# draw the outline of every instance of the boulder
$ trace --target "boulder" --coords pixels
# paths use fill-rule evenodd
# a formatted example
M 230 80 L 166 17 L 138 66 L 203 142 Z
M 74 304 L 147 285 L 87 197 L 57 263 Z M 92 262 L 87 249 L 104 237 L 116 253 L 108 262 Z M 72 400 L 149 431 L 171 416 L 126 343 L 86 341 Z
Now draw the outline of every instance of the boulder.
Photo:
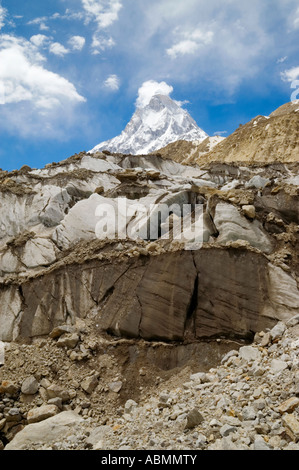
M 61 398 L 62 402 L 66 402 L 70 399 L 70 395 L 69 392 L 60 386 L 55 384 L 53 384 L 48 387 L 47 387 L 46 391 L 47 393 L 48 399 L 59 398 Z
M 243 207 L 242 205 L 242 210 L 245 216 L 250 219 L 254 219 L 256 215 L 256 211 L 255 206 L 251 205 L 244 205 Z
M 4 250 L 6 251 L 2 251 L 0 258 L 0 272 L 2 271 L 5 273 L 13 273 L 18 271 L 20 267 L 20 264 L 18 258 L 10 251 L 12 250 Z
M 204 421 L 204 419 L 200 412 L 199 412 L 196 408 L 188 412 L 187 417 L 187 422 L 185 428 L 186 429 L 193 429 Z
M 22 382 L 21 391 L 23 394 L 28 395 L 32 395 L 36 394 L 39 388 L 39 384 L 35 377 L 33 376 L 29 376 L 31 377 L 28 377 Z
M 299 398 L 297 397 L 291 397 L 280 405 L 278 409 L 279 413 L 283 415 L 285 413 L 292 413 L 299 405 Z
M 14 396 L 18 394 L 20 390 L 20 387 L 16 384 L 8 380 L 3 380 L 1 384 L 0 385 L 0 395 L 3 394 Z
M 62 325 L 54 328 L 51 332 L 49 336 L 54 339 L 56 339 L 65 334 L 66 333 L 73 333 L 75 332 L 75 328 L 74 326 L 66 325 Z
M 47 188 L 50 194 L 50 198 L 45 206 L 39 215 L 39 220 L 47 227 L 54 227 L 58 225 L 63 219 L 65 215 L 66 210 L 71 202 L 71 198 L 66 189 L 49 187 Z
M 214 222 L 219 232 L 218 243 L 225 244 L 228 242 L 233 242 L 239 240 L 247 241 L 252 247 L 256 248 L 265 253 L 271 253 L 272 249 L 272 245 L 271 241 L 264 230 L 261 223 L 256 220 L 250 221 L 242 215 L 236 207 L 230 204 L 224 203 L 218 203 L 215 212 Z
M 139 406 L 138 405 L 134 400 L 130 399 L 126 401 L 125 406 L 124 405 L 125 411 L 126 413 L 130 413 L 135 409 Z
M 283 371 L 288 368 L 288 366 L 287 362 L 284 361 L 279 359 L 273 359 L 270 364 L 270 369 L 273 374 L 279 374 Z
M 93 375 L 91 376 L 86 378 L 81 384 L 82 389 L 88 394 L 91 394 L 97 386 L 98 384 L 98 375 Z
M 261 359 L 261 355 L 260 351 L 256 348 L 252 346 L 244 346 L 239 349 L 239 357 L 245 361 L 248 362 L 255 361 Z
M 31 409 L 28 413 L 27 416 L 27 420 L 29 424 L 36 423 L 37 423 L 51 417 L 56 415 L 59 411 L 58 407 L 55 405 L 50 405 L 43 405 L 40 407 Z
M 116 381 L 109 383 L 108 386 L 111 391 L 116 393 L 120 392 L 121 388 L 122 390 L 123 383 L 120 381 Z
M 39 266 L 47 266 L 53 263 L 56 259 L 56 255 L 55 250 L 54 243 L 47 239 L 37 238 L 28 241 L 25 246 L 23 252 L 22 258 L 22 263 L 28 268 L 35 268 Z
M 247 183 L 245 185 L 246 188 L 249 189 L 253 188 L 258 189 L 264 189 L 270 182 L 271 181 L 267 178 L 264 178 L 258 175 L 256 175 Z
M 79 335 L 77 333 L 73 333 L 69 335 L 64 335 L 58 339 L 57 344 L 56 342 L 57 347 L 65 347 L 69 349 L 71 349 L 75 348 L 78 343 L 80 339 Z
M 79 431 L 83 420 L 79 415 L 72 411 L 66 411 L 59 414 L 44 420 L 44 421 L 34 424 L 30 424 L 17 434 L 10 443 L 6 445 L 5 450 L 24 450 L 33 446 L 38 449 L 44 446 L 50 446 Z
M 86 440 L 86 445 L 94 450 L 100 450 L 105 449 L 105 440 L 106 436 L 112 433 L 112 428 L 111 430 L 110 426 L 105 425 L 101 425 L 103 426 L 99 426 L 92 430 L 90 434 Z
M 286 325 L 282 322 L 280 322 L 271 329 L 270 333 L 272 341 L 274 341 L 281 338 L 286 330 Z
M 282 418 L 282 420 L 288 434 L 294 442 L 298 442 L 299 440 L 299 421 L 296 415 L 294 414 L 285 414 Z
M 78 240 L 92 240 L 96 239 L 96 224 L 98 220 L 95 215 L 97 207 L 107 201 L 101 196 L 97 194 L 93 194 L 88 199 L 78 202 L 68 213 L 57 227 L 54 232 L 52 237 L 54 242 L 62 249 L 67 249 L 73 243 Z
M 254 450 L 257 451 L 267 451 L 272 450 L 271 448 L 266 442 L 262 436 L 257 436 L 254 441 Z

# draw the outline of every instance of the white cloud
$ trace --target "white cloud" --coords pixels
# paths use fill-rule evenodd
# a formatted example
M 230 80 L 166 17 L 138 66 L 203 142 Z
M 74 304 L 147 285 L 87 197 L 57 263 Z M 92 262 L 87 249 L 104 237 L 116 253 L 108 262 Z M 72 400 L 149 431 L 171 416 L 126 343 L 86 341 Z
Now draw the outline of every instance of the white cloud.
M 4 93 L 4 99 L 2 104 L 7 104 L 25 102 L 30 102 L 35 109 L 42 110 L 52 109 L 62 104 L 84 102 L 85 98 L 80 95 L 73 84 L 61 76 L 46 69 L 42 65 L 45 59 L 38 51 L 36 46 L 32 43 L 23 38 L 19 38 L 9 35 L 2 35 L 0 38 L 0 61 L 1 65 L 0 72 L 0 83 Z
M 118 18 L 119 12 L 123 6 L 119 0 L 81 0 L 85 15 L 85 23 L 87 24 L 93 21 L 96 25 L 96 30 L 93 36 L 92 47 L 94 55 L 99 54 L 103 51 L 114 46 L 115 42 L 112 36 L 108 37 L 106 31 Z
M 109 27 L 111 25 L 118 19 L 118 15 L 122 5 L 119 0 L 82 0 L 82 4 L 86 14 L 86 21 L 88 22 L 92 20 L 95 21 L 100 29 Z
M 39 29 L 42 31 L 50 30 L 49 29 L 49 28 L 46 24 L 46 22 L 49 18 L 45 16 L 43 17 L 38 17 L 26 23 L 29 25 L 39 25 Z
M 1 6 L 1 3 L 0 6 L 0 29 L 2 29 L 2 28 L 5 24 L 5 20 L 6 14 L 7 12 L 5 8 Z
M 61 44 L 57 42 L 55 42 L 51 44 L 49 48 L 49 51 L 55 55 L 62 57 L 66 54 L 68 54 L 70 51 L 67 49 Z
M 283 81 L 289 82 L 293 82 L 295 80 L 299 79 L 299 65 L 298 67 L 294 67 L 285 71 L 281 73 L 281 77 Z
M 50 16 L 44 16 L 35 18 L 26 23 L 29 25 L 38 25 L 41 31 L 49 30 L 47 23 L 54 20 L 83 20 L 87 26 L 91 21 L 95 25 L 93 36 L 92 46 L 93 54 L 100 54 L 101 52 L 114 46 L 116 41 L 107 33 L 107 29 L 118 20 L 119 12 L 122 8 L 122 4 L 120 0 L 81 0 L 83 11 L 78 12 L 74 12 L 69 9 L 66 10 L 64 14 L 56 13 Z M 68 44 L 73 51 L 78 51 L 82 50 L 86 42 L 84 37 L 78 35 L 70 38 Z M 50 51 L 62 56 L 67 53 L 67 49 L 64 50 L 56 45 Z
M 38 35 L 33 35 L 30 39 L 30 40 L 34 45 L 38 47 L 43 46 L 47 41 L 48 43 L 49 38 L 46 36 L 42 34 L 36 34 Z
M 44 16 L 35 18 L 27 22 L 27 25 L 38 25 L 40 28 L 40 30 L 48 30 L 50 29 L 48 25 L 45 23 L 57 20 L 83 20 L 87 16 L 82 12 L 73 12 L 69 9 L 66 9 L 65 13 L 61 14 L 57 12 L 49 16 Z M 18 17 L 21 18 L 23 17 Z
M 288 56 L 283 56 L 285 57 L 278 58 L 276 63 L 278 64 L 283 63 L 288 59 Z
M 44 16 L 42 17 L 38 17 L 33 19 L 26 23 L 29 25 L 39 25 L 39 24 L 44 22 L 48 20 L 48 17 Z
M 167 84 L 165 81 L 159 82 L 152 80 L 144 82 L 138 91 L 138 97 L 135 105 L 139 108 L 145 107 L 150 101 L 152 97 L 158 94 L 161 94 L 169 96 L 173 91 L 173 87 Z
M 185 33 L 185 35 L 189 37 L 189 35 L 191 39 L 199 41 L 204 44 L 206 45 L 211 43 L 213 41 L 214 33 L 213 31 L 208 31 L 204 32 L 200 29 L 198 28 L 196 29 L 190 33 Z
M 76 12 L 73 11 L 68 8 L 67 8 L 64 15 L 59 15 L 60 20 L 61 19 L 72 20 L 84 20 L 85 16 L 83 12 L 80 11 Z
M 74 36 L 69 39 L 68 43 L 72 49 L 72 50 L 76 51 L 80 51 L 82 50 L 84 46 L 86 41 L 84 37 L 80 36 Z
M 42 22 L 39 27 L 41 31 L 46 31 L 50 29 L 46 24 Z
M 274 76 L 277 71 L 276 60 L 287 55 L 289 59 L 296 55 L 296 45 L 298 41 L 294 31 L 290 32 L 290 12 L 294 13 L 298 6 L 298 0 L 275 0 L 275 8 L 268 2 L 231 0 L 220 7 L 220 0 L 186 0 L 182 2 L 171 0 L 152 0 L 147 2 L 122 2 L 125 6 L 119 19 L 129 22 L 134 20 L 134 26 L 130 30 L 121 27 L 113 29 L 113 37 L 122 53 L 130 64 L 134 63 L 136 73 L 130 77 L 130 85 L 132 90 L 149 77 L 158 80 L 165 80 L 174 83 L 189 84 L 209 99 L 217 102 L 229 102 L 245 81 L 250 82 L 253 89 L 262 83 L 266 86 L 273 84 Z M 178 67 L 178 60 L 184 60 L 184 66 Z M 279 29 L 276 24 L 282 25 Z
M 179 35 L 182 39 L 177 42 L 170 48 L 166 50 L 167 54 L 172 58 L 176 58 L 180 55 L 187 55 L 187 54 L 191 55 L 195 53 L 204 45 L 208 45 L 213 41 L 214 33 L 211 31 L 203 32 L 201 29 L 197 28 L 194 30 L 181 32 Z
M 175 58 L 179 55 L 193 54 L 199 49 L 200 45 L 194 41 L 190 40 L 183 40 L 166 50 L 167 53 L 170 57 Z
M 299 7 L 298 7 L 293 18 L 293 26 L 296 30 L 297 29 L 299 28 Z
M 227 131 L 217 131 L 212 135 L 217 136 L 222 136 L 228 133 Z
M 120 86 L 120 80 L 118 76 L 114 74 L 112 75 L 111 75 L 106 79 L 104 83 L 104 87 L 107 88 L 112 91 L 116 91 L 119 90 Z
M 115 42 L 112 37 L 104 37 L 100 35 L 97 33 L 93 34 L 92 43 L 93 55 L 99 54 L 103 51 L 112 47 L 115 46 Z

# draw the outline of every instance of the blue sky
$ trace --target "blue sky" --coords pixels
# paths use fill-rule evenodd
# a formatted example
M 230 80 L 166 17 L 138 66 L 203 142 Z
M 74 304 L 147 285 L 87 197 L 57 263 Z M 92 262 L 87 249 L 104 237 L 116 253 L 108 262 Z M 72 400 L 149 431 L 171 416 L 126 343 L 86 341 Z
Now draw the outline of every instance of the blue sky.
M 299 19 L 299 0 L 204 0 L 25 0 L 0 0 L 0 168 L 10 170 L 26 164 L 38 168 L 52 161 L 59 161 L 117 135 L 122 131 L 134 112 L 136 100 L 143 84 L 149 80 L 167 83 L 172 97 L 181 102 L 200 126 L 210 135 L 221 132 L 226 137 L 240 125 L 260 114 L 267 115 L 279 106 L 291 100 L 292 86 L 299 90 Z

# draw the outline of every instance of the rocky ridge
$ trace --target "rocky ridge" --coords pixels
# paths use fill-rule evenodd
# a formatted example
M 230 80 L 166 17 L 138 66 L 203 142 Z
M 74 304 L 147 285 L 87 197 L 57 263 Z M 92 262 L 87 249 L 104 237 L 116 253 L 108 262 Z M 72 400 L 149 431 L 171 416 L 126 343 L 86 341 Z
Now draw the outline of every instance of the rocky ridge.
M 295 101 L 283 105 L 268 116 L 257 116 L 245 125 L 240 125 L 238 129 L 225 139 L 221 140 L 218 144 L 209 149 L 209 138 L 204 142 L 194 142 L 189 144 L 182 142 L 170 144 L 158 151 L 165 157 L 169 158 L 173 153 L 182 163 L 203 165 L 213 162 L 229 163 L 251 165 L 258 165 L 276 162 L 287 163 L 299 161 L 298 143 L 299 135 L 299 102 Z
M 169 144 L 165 147 L 158 150 L 158 154 L 165 158 L 170 158 L 178 163 L 186 165 L 194 165 L 195 163 L 200 164 L 202 158 L 215 148 L 214 147 L 225 140 L 225 138 L 220 136 L 215 136 L 209 137 L 203 140 L 196 140 L 190 141 L 182 140 L 178 140 Z

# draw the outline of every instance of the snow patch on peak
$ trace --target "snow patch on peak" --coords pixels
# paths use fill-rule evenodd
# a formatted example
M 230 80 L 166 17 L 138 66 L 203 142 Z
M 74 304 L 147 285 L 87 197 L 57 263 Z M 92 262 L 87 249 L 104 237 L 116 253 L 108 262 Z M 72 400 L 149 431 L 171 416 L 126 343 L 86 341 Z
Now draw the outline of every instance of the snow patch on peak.
M 195 140 L 202 141 L 209 136 L 200 128 L 186 110 L 182 108 L 180 103 L 163 94 L 154 94 L 146 105 L 142 107 L 138 107 L 124 131 L 118 136 L 108 141 L 103 142 L 95 147 L 89 152 L 93 153 L 99 151 L 105 150 L 127 154 L 134 154 L 139 155 L 152 153 L 169 144 L 178 140 L 194 141 Z

